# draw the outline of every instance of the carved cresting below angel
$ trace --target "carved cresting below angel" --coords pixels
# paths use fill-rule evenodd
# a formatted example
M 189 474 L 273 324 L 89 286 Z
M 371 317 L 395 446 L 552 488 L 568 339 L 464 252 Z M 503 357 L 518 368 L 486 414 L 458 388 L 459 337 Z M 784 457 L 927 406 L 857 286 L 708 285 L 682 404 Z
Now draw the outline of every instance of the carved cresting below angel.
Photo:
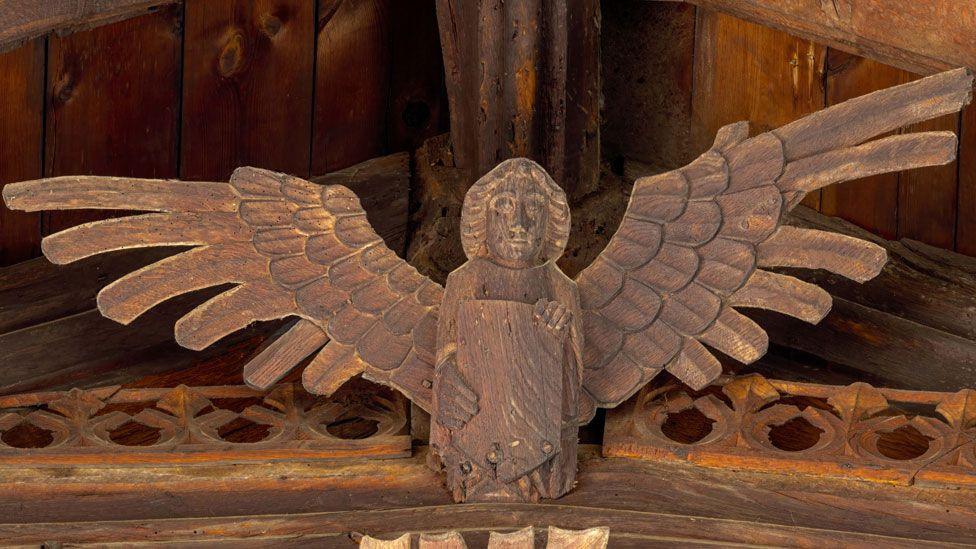
M 884 172 L 948 163 L 955 157 L 956 137 L 950 132 L 908 133 L 867 141 L 903 126 L 957 111 L 969 102 L 973 81 L 968 70 L 958 69 L 851 100 L 750 139 L 746 122 L 722 127 L 711 149 L 684 168 L 636 180 L 623 220 L 605 250 L 573 282 L 554 263 L 566 244 L 570 215 L 563 193 L 537 164 L 520 158 L 503 163 L 476 183 L 466 196 L 462 218 L 463 245 L 470 261 L 449 276 L 446 289 L 426 278 L 387 248 L 369 224 L 355 194 L 343 186 L 321 186 L 291 176 L 253 168 L 237 169 L 228 184 L 97 177 L 61 177 L 7 185 L 2 195 L 13 209 L 122 209 L 153 213 L 84 224 L 45 238 L 42 250 L 53 263 L 65 263 L 113 250 L 153 246 L 194 246 L 118 279 L 98 293 L 98 307 L 105 316 L 126 324 L 171 296 L 231 282 L 235 286 L 204 303 L 176 323 L 177 342 L 198 350 L 255 321 L 299 317 L 293 327 L 244 367 L 247 384 L 265 389 L 314 353 L 302 383 L 313 393 L 329 394 L 356 373 L 398 389 L 432 415 L 432 462 L 445 470 L 448 485 L 457 501 L 527 501 L 564 495 L 575 483 L 577 426 L 592 417 L 596 407 L 616 407 L 664 369 L 694 388 L 703 388 L 721 373 L 721 365 L 705 345 L 747 364 L 765 354 L 768 337 L 758 325 L 736 311 L 737 306 L 771 309 L 815 324 L 830 310 L 830 296 L 818 287 L 762 268 L 780 266 L 822 268 L 861 282 L 876 276 L 885 261 L 883 248 L 842 235 L 781 225 L 785 215 L 809 192 L 833 183 Z

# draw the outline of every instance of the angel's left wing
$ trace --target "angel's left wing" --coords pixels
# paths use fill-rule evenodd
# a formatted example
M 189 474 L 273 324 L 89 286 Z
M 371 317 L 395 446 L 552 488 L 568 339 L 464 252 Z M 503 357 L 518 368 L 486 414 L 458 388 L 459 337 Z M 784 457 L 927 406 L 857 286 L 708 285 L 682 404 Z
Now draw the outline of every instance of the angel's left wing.
M 863 142 L 899 127 L 960 110 L 969 101 L 974 79 L 967 69 L 958 69 L 847 101 L 750 139 L 746 122 L 720 128 L 712 148 L 689 165 L 671 172 L 636 180 L 622 223 L 606 248 L 577 278 L 584 314 L 584 389 L 599 407 L 616 407 L 664 368 L 695 389 L 703 388 L 721 374 L 721 366 L 705 344 L 747 364 L 766 353 L 768 341 L 765 331 L 734 308 L 751 307 L 774 310 L 816 324 L 830 311 L 831 296 L 821 288 L 761 267 L 784 266 L 825 269 L 862 283 L 876 276 L 886 261 L 886 250 L 868 242 L 834 233 L 781 226 L 785 214 L 810 191 L 841 181 L 898 170 L 944 164 L 954 159 L 957 146 L 953 132 L 912 133 Z

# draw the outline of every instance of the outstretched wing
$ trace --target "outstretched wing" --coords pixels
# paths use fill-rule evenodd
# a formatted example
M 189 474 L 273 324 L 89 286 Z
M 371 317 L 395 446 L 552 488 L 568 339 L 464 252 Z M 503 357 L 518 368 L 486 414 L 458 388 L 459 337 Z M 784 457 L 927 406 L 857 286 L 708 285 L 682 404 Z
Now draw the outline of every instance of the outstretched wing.
M 970 100 L 973 76 L 963 68 L 854 99 L 819 112 L 772 131 L 748 139 L 748 123 L 741 122 L 721 128 L 711 149 L 683 169 L 636 180 L 623 221 L 603 253 L 577 277 L 584 313 L 584 388 L 599 406 L 611 407 L 621 403 L 664 368 L 695 389 L 704 387 L 721 374 L 721 366 L 705 344 L 747 364 L 761 357 L 768 348 L 765 330 L 735 310 L 738 306 L 773 310 L 817 324 L 831 308 L 831 296 L 822 289 L 789 276 L 766 271 L 762 267 L 786 266 L 825 269 L 863 283 L 877 275 L 887 258 L 884 249 L 862 240 L 827 232 L 780 226 L 786 214 L 810 191 L 838 182 L 880 173 L 947 163 L 956 156 L 956 138 L 952 132 L 931 132 L 897 135 L 862 144 L 867 140 L 894 129 L 961 109 Z
M 255 321 L 298 316 L 300 320 L 245 367 L 245 382 L 260 389 L 269 387 L 305 359 L 318 352 L 303 373 L 303 383 L 311 392 L 329 394 L 357 372 L 399 389 L 424 408 L 429 408 L 436 335 L 436 312 L 444 289 L 425 277 L 389 249 L 371 227 L 355 193 L 340 185 L 321 186 L 295 177 L 254 168 L 237 169 L 227 184 L 98 177 L 57 177 L 8 185 L 2 194 L 9 207 L 31 211 L 47 209 L 116 209 L 155 212 L 84 224 L 47 237 L 41 245 L 47 258 L 59 265 L 109 251 L 152 246 L 194 246 L 188 250 L 135 271 L 100 290 L 97 301 L 101 314 L 125 324 L 167 299 L 199 289 L 230 283 L 235 286 L 197 307 L 176 323 L 176 342 L 191 349 L 201 349 Z

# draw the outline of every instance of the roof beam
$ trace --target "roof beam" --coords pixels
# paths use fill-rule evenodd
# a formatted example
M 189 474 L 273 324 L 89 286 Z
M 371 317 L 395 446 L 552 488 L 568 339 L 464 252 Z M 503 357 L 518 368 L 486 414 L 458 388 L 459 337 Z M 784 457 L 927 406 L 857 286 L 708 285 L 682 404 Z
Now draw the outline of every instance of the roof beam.
M 180 0 L 0 0 L 0 52 L 12 49 L 26 41 L 54 31 L 65 32 L 86 29 L 137 16 L 148 12 L 151 8 L 181 2 Z
M 696 5 L 728 14 L 920 74 L 929 74 L 963 66 L 976 70 L 976 11 L 962 8 L 958 0 L 846 0 L 686 0 Z

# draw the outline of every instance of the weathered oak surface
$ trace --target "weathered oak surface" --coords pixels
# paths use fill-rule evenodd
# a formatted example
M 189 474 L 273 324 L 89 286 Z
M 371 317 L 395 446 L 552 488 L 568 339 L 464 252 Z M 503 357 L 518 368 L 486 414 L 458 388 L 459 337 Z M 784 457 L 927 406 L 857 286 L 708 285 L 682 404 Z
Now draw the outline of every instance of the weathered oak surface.
M 752 311 L 747 314 L 766 328 L 772 341 L 782 347 L 796 349 L 840 366 L 847 382 L 861 379 L 892 387 L 952 391 L 971 386 L 976 372 L 976 266 L 971 258 L 910 240 L 888 241 L 842 220 L 826 217 L 806 208 L 799 208 L 790 215 L 789 223 L 794 226 L 834 232 L 870 241 L 887 249 L 888 261 L 878 277 L 861 285 L 823 270 L 806 271 L 786 269 L 789 274 L 822 287 L 832 294 L 833 307 L 822 323 L 813 326 L 774 314 Z M 811 371 L 801 365 L 808 361 L 799 355 L 793 365 L 774 366 L 774 371 L 760 364 L 751 370 L 775 375 L 811 379 Z
M 298 0 L 187 0 L 185 4 L 186 18 L 182 97 L 180 178 L 191 180 L 225 180 L 235 168 L 247 165 L 280 171 L 303 177 L 309 175 L 311 147 L 314 25 L 314 4 Z
M 236 368 L 249 359 L 271 326 L 249 331 L 243 337 L 233 338 L 199 357 L 180 348 L 172 341 L 172 322 L 214 292 L 193 295 L 165 306 L 166 312 L 152 313 L 129 328 L 102 318 L 95 309 L 95 296 L 102 287 L 127 273 L 173 253 L 173 249 L 131 250 L 87 259 L 59 269 L 42 258 L 0 270 L 0 363 L 18 365 L 0 372 L 0 384 L 4 393 L 28 391 L 39 388 L 64 388 L 128 382 L 146 375 L 207 363 L 213 368 Z M 338 179 L 357 191 L 361 197 L 368 217 L 392 249 L 401 251 L 406 230 L 409 158 L 406 152 L 377 159 L 319 179 L 319 183 L 329 183 Z M 89 341 L 101 341 L 101 348 L 89 345 Z M 226 354 L 226 360 L 218 360 L 221 354 Z
M 344 462 L 327 465 L 264 464 L 259 466 L 164 467 L 151 469 L 3 469 L 0 505 L 4 518 L 0 536 L 11 543 L 34 543 L 43 540 L 102 543 L 110 541 L 168 542 L 196 540 L 231 545 L 255 542 L 265 535 L 268 545 L 315 541 L 327 546 L 350 546 L 353 531 L 390 540 L 422 523 L 427 531 L 464 530 L 469 544 L 485 542 L 488 530 L 516 529 L 528 524 L 549 524 L 574 530 L 600 524 L 611 528 L 611 546 L 636 547 L 672 545 L 676 542 L 773 545 L 915 546 L 976 543 L 976 503 L 972 491 L 878 485 L 795 476 L 724 473 L 685 466 L 596 457 L 592 448 L 581 452 L 579 487 L 568 496 L 545 504 L 451 504 L 449 494 L 439 486 L 436 475 L 424 466 L 425 450 L 412 459 Z
M 27 40 L 55 31 L 63 32 L 93 27 L 147 13 L 151 9 L 163 5 L 177 3 L 182 0 L 104 0 L 97 2 L 85 2 L 58 0 L 5 0 L 0 8 L 0 52 L 12 48 Z
M 773 29 L 709 10 L 699 9 L 694 29 L 695 41 L 693 63 L 694 85 L 689 92 L 693 117 L 691 150 L 707 150 L 716 131 L 723 126 L 741 120 L 749 120 L 751 133 L 760 133 L 783 125 L 828 106 L 824 97 L 823 80 L 827 48 L 814 42 L 791 36 Z M 819 207 L 821 189 L 808 194 L 804 203 L 813 207 Z
M 961 66 L 976 67 L 976 15 L 969 5 L 951 0 L 934 0 L 923 2 L 908 0 L 788 0 L 688 0 L 701 7 L 721 11 L 764 25 L 773 27 L 830 46 L 868 57 L 915 72 L 927 74 Z
M 600 5 L 596 0 L 565 1 L 527 0 L 521 2 L 437 0 L 437 11 L 451 115 L 451 132 L 457 164 L 465 173 L 467 186 L 507 157 L 527 157 L 540 163 L 569 194 L 589 192 L 596 183 L 599 171 Z
M 844 386 L 789 382 L 752 374 L 721 379 L 704 391 L 696 392 L 670 383 L 647 387 L 621 407 L 608 412 L 603 447 L 603 455 L 660 461 L 686 461 L 705 467 L 736 471 L 776 472 L 905 485 L 941 486 L 950 490 L 976 490 L 976 460 L 972 459 L 976 432 L 973 422 L 975 390 L 969 388 L 953 392 L 910 391 L 876 388 L 862 382 Z
M 167 178 L 177 177 L 178 156 L 179 112 L 171 108 L 147 108 L 147 105 L 170 105 L 180 100 L 182 49 L 182 9 L 178 6 L 167 6 L 152 14 L 84 32 L 49 39 L 46 96 L 44 176 L 101 174 L 115 176 Z M 105 218 L 111 214 L 90 212 L 49 212 L 44 214 L 42 234 L 47 235 L 80 223 Z
M 43 139 L 45 45 L 44 40 L 34 40 L 15 51 L 0 53 L 0 97 L 5 98 L 0 104 L 0 185 L 43 175 L 42 157 Z M 0 205 L 0 267 L 29 259 L 39 254 L 41 215 L 10 211 L 5 205 Z

